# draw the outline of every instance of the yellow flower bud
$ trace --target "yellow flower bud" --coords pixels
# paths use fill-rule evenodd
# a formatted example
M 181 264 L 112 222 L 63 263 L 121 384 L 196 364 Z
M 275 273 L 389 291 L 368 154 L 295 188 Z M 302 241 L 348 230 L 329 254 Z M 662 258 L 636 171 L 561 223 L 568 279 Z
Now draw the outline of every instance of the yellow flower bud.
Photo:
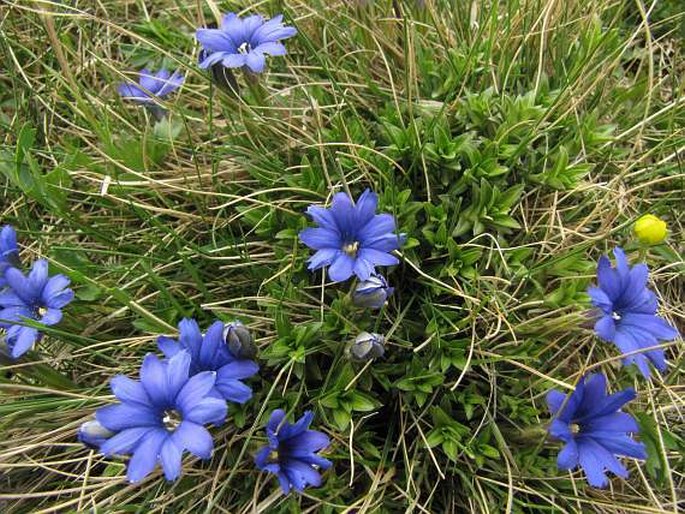
M 666 237 L 668 231 L 666 223 L 663 220 L 656 216 L 651 214 L 646 214 L 639 218 L 634 225 L 634 231 L 638 239 L 644 244 L 657 244 L 662 242 Z

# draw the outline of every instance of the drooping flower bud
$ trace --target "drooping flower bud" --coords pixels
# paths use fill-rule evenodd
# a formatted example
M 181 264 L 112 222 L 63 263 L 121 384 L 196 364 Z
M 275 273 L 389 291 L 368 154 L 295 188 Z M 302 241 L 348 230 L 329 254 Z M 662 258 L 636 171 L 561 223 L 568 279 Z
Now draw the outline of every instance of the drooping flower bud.
M 368 279 L 358 283 L 354 291 L 352 298 L 355 306 L 364 308 L 379 309 L 385 304 L 388 298 L 392 295 L 394 288 L 388 286 L 386 279 L 381 274 L 373 274 Z
M 385 353 L 385 338 L 381 335 L 375 333 L 361 332 L 349 348 L 349 356 L 351 360 L 359 362 L 366 361 L 380 357 Z
M 85 445 L 91 448 L 99 450 L 100 446 L 108 439 L 115 434 L 103 426 L 96 420 L 92 420 L 82 424 L 78 431 L 78 440 Z
M 639 218 L 634 225 L 634 232 L 641 243 L 651 245 L 661 243 L 666 237 L 668 231 L 666 223 L 663 220 L 656 216 L 651 214 L 646 214 Z
M 254 359 L 257 353 L 257 349 L 250 332 L 240 321 L 234 321 L 224 325 L 224 339 L 228 346 L 231 353 L 238 359 Z

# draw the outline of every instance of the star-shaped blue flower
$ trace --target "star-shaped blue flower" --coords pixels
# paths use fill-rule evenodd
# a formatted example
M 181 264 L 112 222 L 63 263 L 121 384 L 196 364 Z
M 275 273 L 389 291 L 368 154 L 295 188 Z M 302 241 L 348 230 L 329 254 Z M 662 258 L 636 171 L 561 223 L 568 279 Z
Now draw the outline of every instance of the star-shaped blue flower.
M 355 205 L 346 193 L 338 193 L 334 195 L 331 208 L 327 209 L 317 206 L 310 206 L 306 211 L 320 227 L 308 228 L 300 232 L 299 237 L 304 244 L 317 251 L 309 260 L 309 269 L 314 270 L 327 266 L 329 277 L 335 282 L 347 280 L 354 274 L 362 281 L 368 280 L 375 271 L 375 266 L 388 266 L 398 264 L 398 259 L 390 253 L 400 247 L 404 240 L 403 236 L 395 234 L 395 218 L 389 214 L 375 214 L 379 196 L 367 189 L 361 195 Z
M 258 371 L 259 367 L 254 361 L 247 359 L 241 359 L 232 354 L 224 338 L 224 325 L 221 321 L 217 321 L 211 325 L 203 337 L 196 320 L 184 319 L 178 324 L 179 334 L 178 341 L 164 336 L 158 338 L 158 346 L 167 358 L 171 358 L 182 350 L 188 351 L 191 356 L 190 372 L 191 376 L 204 371 L 216 371 L 215 393 L 226 400 L 242 404 L 249 400 L 252 396 L 252 391 L 250 387 L 244 384 L 241 380 L 252 376 Z
M 60 274 L 50 277 L 48 273 L 48 262 L 42 259 L 35 262 L 28 276 L 24 276 L 20 270 L 10 267 L 5 272 L 5 278 L 9 287 L 0 293 L 0 327 L 7 330 L 6 339 L 11 357 L 16 359 L 28 351 L 42 335 L 38 329 L 21 324 L 27 319 L 34 320 L 43 325 L 49 326 L 57 324 L 62 318 L 62 308 L 68 304 L 74 298 L 74 292 L 67 287 L 71 282 L 68 278 Z
M 294 36 L 298 31 L 293 27 L 282 24 L 283 16 L 279 15 L 267 21 L 260 15 L 252 15 L 242 19 L 234 13 L 228 13 L 223 18 L 220 29 L 198 29 L 195 36 L 202 46 L 200 67 L 204 69 L 220 62 L 226 68 L 239 68 L 245 66 L 255 73 L 261 73 L 264 69 L 266 60 L 264 55 L 279 56 L 287 54 L 285 47 L 280 41 Z
M 144 104 L 153 103 L 156 98 L 163 98 L 178 89 L 184 83 L 184 77 L 178 69 L 172 73 L 165 69 L 160 69 L 157 73 L 153 73 L 147 68 L 140 71 L 139 78 L 139 85 L 130 83 L 123 83 L 119 86 L 118 91 L 121 96 Z
M 593 305 L 601 311 L 601 317 L 595 324 L 595 333 L 606 342 L 612 342 L 625 354 L 658 345 L 661 340 L 669 341 L 678 337 L 678 331 L 657 315 L 657 296 L 647 288 L 648 268 L 644 263 L 630 267 L 623 249 L 616 247 L 613 252 L 616 259 L 616 268 L 612 267 L 608 257 L 602 255 L 598 264 L 597 275 L 598 287 L 590 287 L 588 291 Z M 650 374 L 648 359 L 662 372 L 667 368 L 664 349 L 656 348 L 644 352 L 626 356 L 624 360 L 626 364 L 635 363 L 644 377 L 648 378 Z
M 105 456 L 133 454 L 127 465 L 127 477 L 132 482 L 138 482 L 151 473 L 159 462 L 168 481 L 180 477 L 182 466 L 182 455 L 185 450 L 202 459 L 210 459 L 214 447 L 212 437 L 204 425 L 210 424 L 221 425 L 227 415 L 227 405 L 225 401 L 210 395 L 216 381 L 216 373 L 211 371 L 202 372 L 190 377 L 191 355 L 185 351 L 180 351 L 166 362 L 151 353 L 145 357 L 140 372 L 140 382 L 121 375 L 114 377 L 111 381 L 111 389 L 120 403 L 103 407 L 96 412 L 97 422 L 108 431 L 116 433 L 101 444 L 100 450 Z
M 9 225 L 5 225 L 0 232 L 0 288 L 6 285 L 5 274 L 6 270 L 12 267 L 17 267 L 20 265 L 19 256 L 19 252 L 17 244 L 16 233 L 13 227 Z
M 329 446 L 331 441 L 324 433 L 308 429 L 313 419 L 313 412 L 308 411 L 294 424 L 290 424 L 285 417 L 285 413 L 281 408 L 273 411 L 267 424 L 266 431 L 269 444 L 259 450 L 255 456 L 255 464 L 259 469 L 273 473 L 277 475 L 282 491 L 287 494 L 293 489 L 300 493 L 309 485 L 316 487 L 321 486 L 322 478 L 318 469 L 327 469 L 333 464 L 316 453 Z
M 627 389 L 611 395 L 606 394 L 606 377 L 602 374 L 591 374 L 583 377 L 569 397 L 556 389 L 547 393 L 547 401 L 549 409 L 554 418 L 549 428 L 550 435 L 566 443 L 558 456 L 557 463 L 560 470 L 572 470 L 579 466 L 584 470 L 588 481 L 593 487 L 605 487 L 608 483 L 607 470 L 624 478 L 628 476 L 628 471 L 615 456 L 619 455 L 642 459 L 647 458 L 644 444 L 633 440 L 629 434 L 640 432 L 634 417 L 619 410 L 625 404 L 636 397 L 634 389 Z

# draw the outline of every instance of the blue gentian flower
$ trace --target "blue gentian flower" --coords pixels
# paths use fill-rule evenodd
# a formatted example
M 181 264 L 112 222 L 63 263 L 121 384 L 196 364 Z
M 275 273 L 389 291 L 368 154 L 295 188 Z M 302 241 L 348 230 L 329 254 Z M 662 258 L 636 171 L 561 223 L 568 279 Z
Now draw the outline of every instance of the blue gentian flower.
M 605 341 L 614 343 L 624 354 L 637 351 L 643 348 L 655 346 L 662 340 L 668 341 L 678 337 L 678 331 L 657 315 L 657 296 L 647 288 L 648 268 L 644 263 L 629 267 L 624 251 L 617 247 L 613 252 L 616 259 L 616 268 L 612 267 L 608 257 L 603 255 L 598 262 L 597 277 L 599 287 L 590 287 L 588 291 L 593 305 L 599 309 L 601 316 L 594 326 L 596 334 Z M 663 349 L 658 348 L 624 357 L 624 362 L 628 364 L 635 363 L 644 377 L 648 378 L 650 374 L 648 359 L 662 372 L 667 368 Z
M 42 259 L 35 262 L 28 276 L 24 276 L 18 269 L 11 267 L 6 270 L 5 278 L 9 287 L 0 293 L 0 328 L 7 329 L 6 340 L 12 358 L 17 358 L 27 352 L 42 335 L 36 328 L 24 326 L 20 323 L 28 319 L 34 320 L 42 325 L 49 326 L 57 324 L 62 319 L 62 308 L 72 301 L 75 293 L 67 287 L 71 283 L 68 278 L 60 274 L 49 277 L 48 272 L 48 262 Z
M 232 354 L 224 338 L 224 325 L 221 321 L 217 321 L 211 325 L 203 337 L 196 320 L 184 319 L 178 325 L 180 335 L 177 341 L 171 338 L 162 336 L 158 338 L 158 346 L 167 358 L 171 358 L 182 350 L 187 350 L 191 356 L 190 372 L 191 376 L 204 371 L 216 371 L 216 382 L 214 386 L 214 395 L 236 403 L 244 403 L 252 397 L 252 389 L 240 381 L 254 375 L 260 367 L 253 361 L 248 359 L 241 359 Z
M 366 361 L 383 356 L 385 351 L 385 338 L 381 335 L 375 333 L 361 332 L 356 338 L 349 350 L 351 359 L 358 362 Z
M 616 455 L 645 459 L 646 451 L 643 444 L 632 439 L 629 433 L 638 433 L 639 428 L 633 416 L 618 410 L 626 403 L 636 398 L 635 391 L 630 388 L 611 395 L 606 394 L 606 377 L 602 374 L 590 374 L 582 378 L 568 399 L 564 393 L 553 389 L 546 395 L 549 409 L 554 418 L 549 428 L 550 435 L 566 443 L 558 456 L 557 463 L 560 470 L 572 470 L 580 465 L 585 472 L 588 482 L 595 487 L 605 487 L 608 482 L 605 469 L 625 478 L 629 475 L 627 469 L 616 459 Z
M 313 419 L 313 412 L 308 411 L 294 424 L 290 424 L 285 418 L 285 410 L 279 409 L 273 411 L 266 427 L 268 445 L 260 449 L 255 456 L 255 464 L 259 469 L 273 473 L 277 475 L 283 493 L 288 494 L 292 488 L 301 493 L 309 485 L 316 487 L 321 486 L 322 478 L 317 469 L 327 469 L 333 464 L 316 453 L 329 446 L 331 440 L 322 432 L 308 429 Z
M 368 280 L 374 272 L 377 265 L 386 266 L 398 264 L 398 258 L 388 253 L 399 248 L 403 242 L 403 236 L 395 234 L 395 218 L 389 214 L 375 214 L 379 196 L 367 189 L 361 195 L 354 206 L 351 198 L 345 193 L 334 194 L 331 209 L 311 205 L 306 211 L 320 227 L 308 228 L 300 232 L 299 237 L 304 244 L 317 251 L 308 261 L 310 271 L 329 266 L 328 273 L 331 279 L 337 282 L 346 280 L 354 274 L 362 281 Z
M 19 258 L 19 250 L 17 244 L 16 233 L 13 227 L 9 225 L 5 225 L 0 232 L 0 289 L 7 284 L 4 276 L 7 269 L 11 267 L 19 267 L 20 263 Z
M 279 41 L 294 36 L 298 31 L 293 27 L 282 24 L 283 16 L 279 15 L 267 21 L 261 15 L 252 15 L 242 19 L 234 13 L 228 13 L 223 18 L 220 29 L 213 29 L 205 28 L 196 30 L 196 38 L 203 47 L 202 56 L 200 67 L 204 69 L 220 62 L 226 68 L 239 68 L 245 66 L 255 73 L 261 73 L 265 66 L 265 55 L 279 56 L 286 54 L 285 46 Z
M 366 280 L 362 281 L 357 284 L 353 293 L 352 297 L 354 305 L 363 308 L 379 309 L 384 306 L 388 298 L 392 295 L 394 288 L 389 286 L 385 278 L 379 274 L 373 274 Z
M 159 460 L 167 480 L 174 480 L 180 476 L 182 455 L 185 450 L 202 459 L 210 459 L 214 447 L 212 437 L 204 425 L 210 424 L 221 425 L 227 415 L 227 403 L 222 399 L 211 397 L 210 393 L 215 384 L 216 373 L 211 371 L 202 372 L 190 377 L 191 355 L 185 351 L 181 351 L 165 362 L 153 354 L 149 354 L 144 358 L 140 372 L 140 382 L 121 375 L 114 377 L 110 383 L 112 391 L 120 403 L 103 407 L 96 412 L 96 419 L 106 430 L 116 433 L 100 446 L 100 450 L 105 456 L 133 454 L 127 466 L 127 477 L 132 482 L 138 482 L 152 472 Z
M 184 83 L 184 76 L 178 69 L 172 73 L 165 69 L 160 69 L 155 75 L 147 68 L 140 71 L 139 78 L 139 85 L 128 83 L 123 83 L 119 86 L 118 91 L 121 96 L 144 104 L 154 103 L 155 98 L 163 98 L 178 89 Z
M 114 433 L 104 427 L 96 420 L 90 420 L 81 425 L 78 431 L 78 440 L 85 445 L 94 449 L 99 449 L 108 439 L 114 435 Z

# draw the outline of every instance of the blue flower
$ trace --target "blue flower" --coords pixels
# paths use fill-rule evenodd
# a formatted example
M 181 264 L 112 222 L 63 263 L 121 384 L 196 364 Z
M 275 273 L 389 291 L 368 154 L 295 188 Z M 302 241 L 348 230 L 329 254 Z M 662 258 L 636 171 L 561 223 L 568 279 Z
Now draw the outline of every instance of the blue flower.
M 386 266 L 398 264 L 398 258 L 388 253 L 399 248 L 403 242 L 403 237 L 394 233 L 395 227 L 395 218 L 389 214 L 375 214 L 378 198 L 376 194 L 367 189 L 362 194 L 355 205 L 346 193 L 338 193 L 334 195 L 331 208 L 327 209 L 317 206 L 310 206 L 306 211 L 320 227 L 308 228 L 300 232 L 299 237 L 304 244 L 317 251 L 309 260 L 309 270 L 315 270 L 329 265 L 328 273 L 332 281 L 344 281 L 354 274 L 362 281 L 367 281 L 375 271 L 375 266 L 379 265 Z
M 265 65 L 265 55 L 279 56 L 286 54 L 285 46 L 279 41 L 293 36 L 298 32 L 294 27 L 286 26 L 282 23 L 283 16 L 279 15 L 267 21 L 260 15 L 253 15 L 242 19 L 234 13 L 228 13 L 223 18 L 220 29 L 198 29 L 196 33 L 197 39 L 203 47 L 202 56 L 200 67 L 204 69 L 220 62 L 226 68 L 237 68 L 245 66 L 255 73 L 263 72 Z
M 0 232 L 0 289 L 7 284 L 4 276 L 7 269 L 11 267 L 17 267 L 20 265 L 19 256 L 19 252 L 17 244 L 16 233 L 13 227 L 9 225 L 5 225 Z
M 108 439 L 114 435 L 114 433 L 104 427 L 96 420 L 90 420 L 81 425 L 78 431 L 78 440 L 85 445 L 94 449 L 99 449 Z
M 317 452 L 329 446 L 331 441 L 324 433 L 308 429 L 313 419 L 313 412 L 308 411 L 294 424 L 290 424 L 285 418 L 285 413 L 281 408 L 273 411 L 267 424 L 266 431 L 269 444 L 259 450 L 255 456 L 255 464 L 259 469 L 276 474 L 284 494 L 288 494 L 292 488 L 301 493 L 309 485 L 316 487 L 321 486 L 322 478 L 317 469 L 327 469 L 333 464 L 328 460 L 316 454 Z
M 236 403 L 244 403 L 252 397 L 252 389 L 240 381 L 252 376 L 258 371 L 259 367 L 254 361 L 247 359 L 241 359 L 232 354 L 224 338 L 224 325 L 221 321 L 217 321 L 211 325 L 203 337 L 196 320 L 184 319 L 178 325 L 180 335 L 178 341 L 168 337 L 158 337 L 158 346 L 167 358 L 171 358 L 183 350 L 188 351 L 191 357 L 190 372 L 191 376 L 205 371 L 216 371 L 216 379 L 213 394 L 217 396 Z
M 597 274 L 598 287 L 590 287 L 588 291 L 593 305 L 600 310 L 601 316 L 594 326 L 596 334 L 605 341 L 614 343 L 623 354 L 635 352 L 647 347 L 658 345 L 660 340 L 670 341 L 678 336 L 678 331 L 656 315 L 657 307 L 656 295 L 647 288 L 648 268 L 644 263 L 630 267 L 623 250 L 617 247 L 613 252 L 616 259 L 616 268 L 612 267 L 608 257 L 604 256 L 599 259 Z M 649 359 L 660 372 L 667 368 L 663 349 L 657 348 L 643 352 L 626 356 L 624 361 L 627 365 L 635 363 L 645 378 L 650 377 Z
M 227 405 L 224 400 L 209 396 L 216 380 L 216 373 L 210 371 L 199 373 L 189 378 L 191 355 L 182 350 L 167 361 L 163 361 L 151 353 L 144 358 L 140 372 L 140 382 L 121 375 L 114 377 L 110 383 L 112 391 L 120 403 L 103 407 L 96 412 L 96 419 L 106 430 L 116 433 L 100 446 L 100 451 L 106 456 L 131 454 L 127 469 L 127 477 L 132 482 L 138 482 L 152 472 L 159 460 L 167 480 L 174 480 L 180 476 L 182 455 L 185 450 L 202 459 L 210 459 L 214 447 L 212 438 L 204 424 L 222 424 L 227 414 Z
M 354 305 L 359 307 L 375 309 L 379 309 L 384 306 L 388 298 L 392 295 L 394 288 L 389 286 L 385 278 L 379 274 L 372 274 L 368 279 L 360 282 L 356 286 L 352 297 Z
M 66 287 L 71 283 L 68 278 L 60 274 L 49 277 L 48 272 L 48 262 L 42 259 L 35 262 L 28 276 L 24 276 L 18 269 L 11 267 L 6 270 L 5 278 L 9 287 L 0 294 L 0 328 L 7 329 L 6 339 L 11 356 L 16 359 L 28 351 L 42 335 L 36 328 L 21 325 L 26 319 L 34 320 L 42 325 L 49 326 L 57 324 L 62 318 L 62 308 L 72 301 L 74 294 L 72 290 Z
M 375 333 L 361 332 L 354 341 L 349 350 L 351 359 L 358 362 L 366 361 L 383 356 L 385 349 L 385 338 L 381 335 Z
M 547 401 L 549 409 L 554 418 L 549 428 L 550 435 L 566 443 L 558 456 L 557 463 L 560 470 L 572 470 L 580 465 L 585 472 L 588 482 L 595 487 L 605 487 L 608 482 L 605 469 L 625 478 L 629 472 L 614 456 L 619 455 L 642 459 L 646 459 L 646 450 L 642 443 L 634 441 L 628 433 L 638 433 L 639 428 L 634 418 L 630 415 L 619 410 L 625 403 L 635 399 L 635 391 L 630 388 L 611 395 L 606 395 L 606 377 L 602 374 L 590 374 L 582 378 L 568 399 L 566 395 L 554 389 L 547 394 Z
M 251 359 L 255 357 L 257 353 L 257 348 L 249 331 L 240 321 L 234 321 L 224 325 L 223 337 L 232 355 L 240 359 Z
M 172 75 L 167 69 L 161 69 L 155 74 L 146 68 L 139 73 L 139 85 L 128 83 L 123 83 L 119 86 L 118 91 L 121 96 L 125 98 L 134 100 L 141 103 L 153 103 L 155 98 L 163 98 L 179 88 L 184 83 L 184 77 L 179 70 L 174 71 Z

